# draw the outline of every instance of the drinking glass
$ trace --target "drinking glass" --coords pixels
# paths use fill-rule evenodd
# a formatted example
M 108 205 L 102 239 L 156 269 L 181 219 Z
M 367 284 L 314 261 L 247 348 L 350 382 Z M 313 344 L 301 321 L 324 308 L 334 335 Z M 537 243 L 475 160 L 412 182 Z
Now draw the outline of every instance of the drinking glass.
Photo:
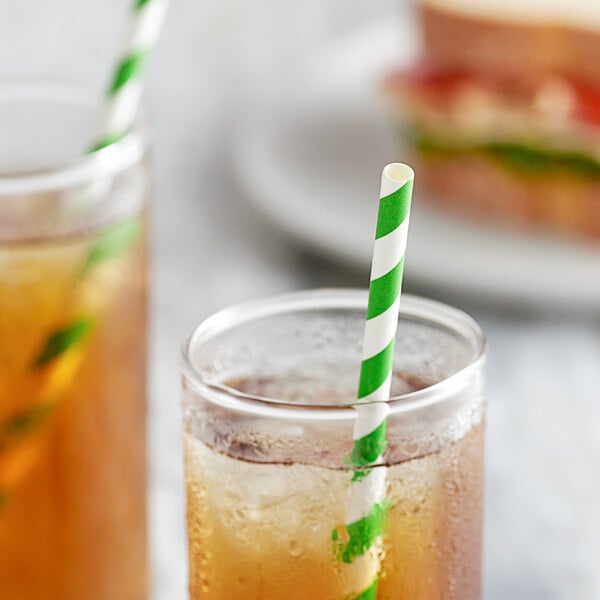
M 102 124 L 102 99 L 75 87 L 34 83 L 0 87 L 0 339 L 0 598 L 11 600 L 140 600 L 147 595 L 145 423 L 146 315 L 146 200 L 148 193 L 147 141 L 143 125 L 136 125 L 124 139 L 100 151 L 88 152 Z
M 345 510 L 351 482 L 358 474 L 347 462 L 353 446 L 352 439 L 367 293 L 353 290 L 321 290 L 286 295 L 239 305 L 211 316 L 194 333 L 183 349 L 183 409 L 191 599 L 274 598 L 335 600 L 364 597 L 386 600 L 476 600 L 480 598 L 484 415 L 482 387 L 486 345 L 480 328 L 467 314 L 439 303 L 406 295 L 402 297 L 387 429 L 387 446 L 380 462 L 368 469 L 385 469 L 386 488 L 382 537 L 362 556 L 352 557 Z M 358 596 L 376 576 L 379 580 L 376 595 Z

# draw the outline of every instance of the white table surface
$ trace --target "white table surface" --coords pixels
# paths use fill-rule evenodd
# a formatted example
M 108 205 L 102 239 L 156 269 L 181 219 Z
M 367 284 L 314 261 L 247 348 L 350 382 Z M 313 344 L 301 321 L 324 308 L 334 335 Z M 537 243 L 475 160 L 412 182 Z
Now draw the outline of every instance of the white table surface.
M 152 60 L 147 96 L 155 134 L 154 262 L 150 384 L 150 518 L 155 600 L 181 600 L 186 597 L 184 502 L 180 441 L 178 359 L 179 345 L 194 324 L 215 310 L 237 301 L 284 291 L 327 285 L 365 286 L 367 274 L 348 271 L 297 251 L 248 207 L 243 191 L 233 179 L 228 150 L 235 133 L 229 124 L 239 99 L 239 81 L 262 74 L 239 47 L 253 10 L 267 10 L 275 1 L 212 0 L 200 3 L 189 0 L 175 0 L 161 44 Z M 484 573 L 484 600 L 598 600 L 600 593 L 600 331 L 597 315 L 523 313 L 514 307 L 483 305 L 475 299 L 457 297 L 450 300 L 478 319 L 489 337 L 487 481 Z M 101 86 L 117 42 L 124 33 L 127 0 L 97 2 L 22 0 L 6 6 L 0 26 L 0 55 L 15 58 L 0 63 L 0 77 L 42 76 L 84 81 Z M 367 11 L 360 2 L 347 0 L 343 21 Z M 293 2 L 278 0 L 277 11 L 292 10 Z M 382 0 L 376 8 L 386 8 L 393 3 Z M 433 288 L 426 294 L 444 300 Z M 405 290 L 416 291 L 408 279 Z M 332 1 L 327 8 L 341 6 Z

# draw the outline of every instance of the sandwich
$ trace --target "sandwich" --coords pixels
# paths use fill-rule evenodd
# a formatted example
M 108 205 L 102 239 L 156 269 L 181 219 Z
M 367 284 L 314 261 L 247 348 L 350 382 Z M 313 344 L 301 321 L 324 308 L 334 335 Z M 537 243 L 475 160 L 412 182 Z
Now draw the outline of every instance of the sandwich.
M 384 94 L 391 114 L 418 167 L 421 189 L 428 199 L 459 213 L 500 223 L 545 229 L 558 233 L 600 239 L 600 5 L 584 0 L 420 0 L 418 6 L 423 36 L 423 49 L 416 63 L 389 74 L 384 83 Z

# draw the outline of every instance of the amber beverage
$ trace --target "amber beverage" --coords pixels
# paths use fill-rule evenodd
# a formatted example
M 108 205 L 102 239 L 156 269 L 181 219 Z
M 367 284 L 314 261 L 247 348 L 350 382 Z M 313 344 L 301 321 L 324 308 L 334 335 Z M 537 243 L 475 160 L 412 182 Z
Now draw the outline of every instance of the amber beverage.
M 352 448 L 353 405 L 360 361 L 367 293 L 349 290 L 298 293 L 234 307 L 203 322 L 184 349 L 183 368 L 184 443 L 186 472 L 191 599 L 200 600 L 284 598 L 288 600 L 368 598 L 382 600 L 480 600 L 484 414 L 482 379 L 484 340 L 478 325 L 462 312 L 434 302 L 403 295 L 397 340 L 386 449 L 382 462 L 373 468 L 386 470 L 385 518 L 379 541 L 364 555 L 344 561 L 348 540 L 345 509 L 351 477 L 345 460 Z M 365 597 L 357 594 L 378 577 L 377 590 Z
M 138 128 L 114 146 L 77 158 L 92 138 L 99 111 L 78 90 L 34 86 L 0 90 L 0 125 L 7 134 L 0 144 L 0 599 L 5 600 L 138 600 L 147 599 L 145 413 L 146 318 L 146 249 L 145 200 L 147 193 L 144 133 Z

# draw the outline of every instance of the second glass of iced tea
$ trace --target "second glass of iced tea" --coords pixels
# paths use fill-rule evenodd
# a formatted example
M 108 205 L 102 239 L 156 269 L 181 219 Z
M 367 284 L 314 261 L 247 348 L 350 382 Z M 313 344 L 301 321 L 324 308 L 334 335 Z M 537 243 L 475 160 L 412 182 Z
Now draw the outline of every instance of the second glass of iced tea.
M 0 598 L 6 600 L 141 600 L 147 597 L 145 437 L 146 292 L 146 238 L 145 213 L 148 182 L 145 133 L 138 126 L 120 142 L 97 152 L 86 153 L 102 122 L 102 99 L 70 87 L 34 84 L 0 87 L 0 354 Z
M 352 434 L 367 296 L 366 292 L 346 290 L 298 293 L 240 305 L 220 312 L 203 323 L 185 346 L 183 356 L 183 401 L 191 599 L 220 600 L 227 598 L 340 600 L 359 597 L 377 574 L 379 581 L 376 593 L 367 597 L 382 600 L 479 600 L 480 592 L 484 418 L 482 372 L 486 344 L 478 325 L 464 313 L 441 304 L 409 296 L 403 296 L 396 346 L 386 449 L 380 464 L 371 468 L 386 469 L 386 508 L 381 539 L 366 554 L 349 561 L 343 559 L 345 506 L 352 473 L 346 460 L 352 449 Z

